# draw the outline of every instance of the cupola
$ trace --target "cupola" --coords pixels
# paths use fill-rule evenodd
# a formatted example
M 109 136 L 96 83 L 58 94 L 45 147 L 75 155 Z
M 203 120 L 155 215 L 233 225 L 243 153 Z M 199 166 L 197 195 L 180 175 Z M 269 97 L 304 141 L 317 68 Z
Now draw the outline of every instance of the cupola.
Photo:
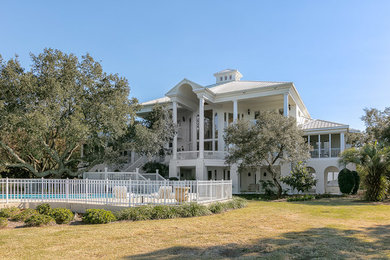
M 216 82 L 217 84 L 222 83 L 233 81 L 238 81 L 242 78 L 242 74 L 237 70 L 230 69 L 226 69 L 226 70 L 221 71 L 214 74 L 214 75 L 216 78 Z

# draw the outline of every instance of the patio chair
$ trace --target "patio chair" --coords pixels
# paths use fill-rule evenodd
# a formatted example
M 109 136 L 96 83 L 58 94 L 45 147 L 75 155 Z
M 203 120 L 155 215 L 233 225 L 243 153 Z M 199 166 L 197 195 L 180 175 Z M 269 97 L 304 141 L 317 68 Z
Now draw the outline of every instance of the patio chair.
M 114 186 L 113 188 L 113 192 L 114 198 L 119 199 L 127 199 L 127 187 L 125 186 Z

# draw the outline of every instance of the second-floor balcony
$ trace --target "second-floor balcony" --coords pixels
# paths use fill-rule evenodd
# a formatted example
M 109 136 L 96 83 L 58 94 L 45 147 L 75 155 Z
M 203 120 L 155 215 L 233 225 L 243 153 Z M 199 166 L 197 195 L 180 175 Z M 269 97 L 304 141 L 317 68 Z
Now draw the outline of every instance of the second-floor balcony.
M 199 158 L 199 151 L 180 151 L 182 152 L 177 152 L 177 159 L 180 160 L 186 160 L 195 159 Z M 226 155 L 226 152 L 222 151 L 204 151 L 204 159 L 211 159 L 224 160 Z
M 332 158 L 339 157 L 341 150 L 340 148 L 333 148 L 329 149 L 315 149 L 311 151 L 310 150 L 311 158 Z

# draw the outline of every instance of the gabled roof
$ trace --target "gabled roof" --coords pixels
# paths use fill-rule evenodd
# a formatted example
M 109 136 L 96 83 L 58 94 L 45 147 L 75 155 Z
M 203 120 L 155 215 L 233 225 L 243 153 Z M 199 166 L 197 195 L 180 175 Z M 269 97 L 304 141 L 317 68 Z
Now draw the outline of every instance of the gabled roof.
M 305 123 L 300 126 L 302 130 L 322 129 L 329 128 L 347 128 L 350 126 L 343 124 L 322 120 L 316 119 L 312 119 Z
M 248 90 L 256 88 L 275 86 L 290 83 L 288 82 L 280 82 L 258 81 L 230 81 L 225 83 L 217 84 L 210 85 L 205 88 L 207 88 L 211 91 L 216 94 L 220 94 L 225 93 L 240 91 Z
M 168 97 L 164 97 L 160 98 L 149 101 L 142 103 L 140 104 L 143 105 L 153 105 L 157 103 L 162 104 L 162 103 L 166 103 L 170 102 L 170 98 Z

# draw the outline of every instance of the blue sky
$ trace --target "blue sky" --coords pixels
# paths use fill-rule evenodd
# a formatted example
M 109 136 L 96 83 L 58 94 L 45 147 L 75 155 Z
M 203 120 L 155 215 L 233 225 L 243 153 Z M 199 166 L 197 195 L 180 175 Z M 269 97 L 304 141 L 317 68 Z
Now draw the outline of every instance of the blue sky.
M 237 68 L 244 76 L 243 80 L 293 81 L 313 118 L 317 118 L 349 124 L 352 128 L 365 129 L 360 119 L 364 107 L 374 107 L 382 109 L 390 104 L 390 1 L 232 1 L 28 1 L 2 1 L 0 3 L 0 53 L 6 60 L 18 54 L 22 63 L 26 68 L 30 65 L 29 53 L 40 53 L 46 46 L 81 55 L 88 52 L 96 59 L 101 61 L 105 71 L 118 73 L 129 80 L 132 96 L 145 101 L 163 96 L 169 89 L 185 77 L 205 86 L 214 83 L 213 73 L 228 68 Z

